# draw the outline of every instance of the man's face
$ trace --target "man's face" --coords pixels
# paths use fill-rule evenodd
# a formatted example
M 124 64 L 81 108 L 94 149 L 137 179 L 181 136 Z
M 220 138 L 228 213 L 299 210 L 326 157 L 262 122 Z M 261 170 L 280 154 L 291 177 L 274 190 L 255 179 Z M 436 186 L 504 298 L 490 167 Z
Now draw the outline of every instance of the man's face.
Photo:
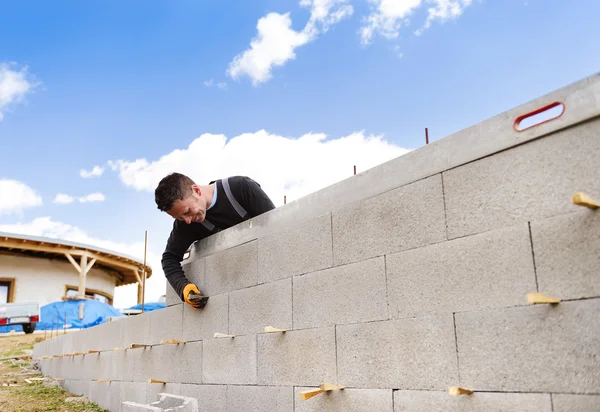
M 173 206 L 167 213 L 174 218 L 183 221 L 188 224 L 195 222 L 202 222 L 205 218 L 206 211 L 205 204 L 197 187 L 193 187 L 192 193 L 183 200 L 177 200 L 173 205 Z

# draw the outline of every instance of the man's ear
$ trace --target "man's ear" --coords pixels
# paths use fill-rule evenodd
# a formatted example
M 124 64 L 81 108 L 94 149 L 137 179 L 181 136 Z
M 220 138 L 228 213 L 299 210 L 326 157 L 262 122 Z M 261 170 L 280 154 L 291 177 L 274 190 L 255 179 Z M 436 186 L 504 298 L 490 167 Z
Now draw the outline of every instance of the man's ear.
M 203 195 L 202 194 L 202 192 L 200 186 L 196 184 L 195 184 L 191 186 L 192 191 L 199 196 Z

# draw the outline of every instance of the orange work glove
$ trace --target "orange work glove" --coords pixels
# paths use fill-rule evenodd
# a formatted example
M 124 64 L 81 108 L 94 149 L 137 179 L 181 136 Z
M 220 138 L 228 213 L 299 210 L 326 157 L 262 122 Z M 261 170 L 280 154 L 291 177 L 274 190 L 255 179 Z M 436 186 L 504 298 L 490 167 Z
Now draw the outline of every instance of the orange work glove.
M 184 288 L 183 294 L 185 302 L 192 306 L 195 309 L 200 309 L 204 308 L 208 300 L 208 296 L 203 296 L 198 288 L 194 284 L 190 283 Z

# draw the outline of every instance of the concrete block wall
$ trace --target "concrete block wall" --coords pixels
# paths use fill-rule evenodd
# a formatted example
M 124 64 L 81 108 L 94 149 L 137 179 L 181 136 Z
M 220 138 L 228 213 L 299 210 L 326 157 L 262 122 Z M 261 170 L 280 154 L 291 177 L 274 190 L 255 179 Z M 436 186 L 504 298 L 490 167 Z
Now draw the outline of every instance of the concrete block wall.
M 168 308 L 120 320 L 38 343 L 33 351 L 45 375 L 62 378 L 69 391 L 86 395 L 114 412 L 124 400 L 150 404 L 161 391 L 196 398 L 202 411 L 349 411 L 487 411 L 600 411 L 600 212 L 571 204 L 572 194 L 581 191 L 600 201 L 600 75 L 595 75 L 529 103 L 197 243 L 183 264 L 185 272 L 210 298 L 205 310 L 195 310 L 183 304 L 168 287 Z M 559 118 L 518 133 L 512 126 L 517 116 L 557 100 L 565 103 L 565 111 Z M 301 401 L 299 393 L 327 382 L 345 387 Z M 530 305 L 526 300 L 529 292 L 539 292 L 562 300 L 559 304 Z M 451 396 L 447 391 L 452 385 L 474 390 L 469 396 Z M 264 333 L 265 326 L 286 329 L 285 333 Z M 160 343 L 170 338 L 186 342 L 181 344 Z M 234 338 L 214 338 L 215 333 L 232 334 Z M 134 343 L 153 346 L 124 350 Z

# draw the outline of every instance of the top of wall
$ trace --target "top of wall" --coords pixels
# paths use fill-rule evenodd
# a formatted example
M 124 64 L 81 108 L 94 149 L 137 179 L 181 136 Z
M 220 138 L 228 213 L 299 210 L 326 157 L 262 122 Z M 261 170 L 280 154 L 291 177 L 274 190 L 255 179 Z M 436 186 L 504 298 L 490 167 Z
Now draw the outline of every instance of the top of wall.
M 344 206 L 411 183 L 561 130 L 591 119 L 600 115 L 600 72 L 519 106 L 465 129 L 327 187 L 221 232 L 196 242 L 186 263 L 258 238 L 286 227 L 296 225 Z M 521 131 L 515 130 L 515 121 L 519 117 L 544 107 L 555 102 L 563 103 L 564 110 L 560 117 Z

